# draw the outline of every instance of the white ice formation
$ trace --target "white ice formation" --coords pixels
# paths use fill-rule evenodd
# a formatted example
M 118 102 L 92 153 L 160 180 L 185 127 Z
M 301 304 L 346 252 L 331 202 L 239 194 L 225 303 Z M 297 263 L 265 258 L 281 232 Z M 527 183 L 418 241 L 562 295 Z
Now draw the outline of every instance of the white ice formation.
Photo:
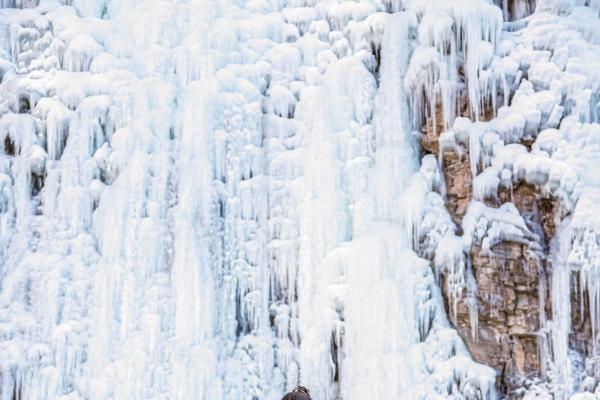
M 524 240 L 533 236 L 511 203 L 494 210 L 481 202 L 503 186 L 526 180 L 559 201 L 569 219 L 567 246 L 557 249 L 565 268 L 580 268 L 581 286 L 589 295 L 596 341 L 600 327 L 600 224 L 599 219 L 600 101 L 600 1 L 549 0 L 509 7 L 509 1 L 463 0 L 325 0 L 0 0 L 0 400 L 158 399 L 277 400 L 292 385 L 303 382 L 318 400 L 449 399 L 496 399 L 496 371 L 474 362 L 447 318 L 436 275 L 449 270 L 451 293 L 476 292 L 466 249 L 477 240 L 487 252 L 501 239 Z M 440 147 L 470 152 L 476 194 L 459 235 L 444 205 L 445 183 L 435 156 L 420 157 L 415 130 L 436 114 L 441 102 L 445 128 Z M 552 362 L 568 362 L 568 349 L 558 343 L 568 335 L 569 318 L 557 311 Z M 569 282 L 553 292 L 552 303 L 569 305 Z M 586 389 L 567 372 L 557 380 L 573 380 L 571 391 Z M 457 118 L 463 96 L 471 118 Z M 496 118 L 480 122 L 480 115 L 491 106 Z M 531 151 L 517 143 L 531 137 Z

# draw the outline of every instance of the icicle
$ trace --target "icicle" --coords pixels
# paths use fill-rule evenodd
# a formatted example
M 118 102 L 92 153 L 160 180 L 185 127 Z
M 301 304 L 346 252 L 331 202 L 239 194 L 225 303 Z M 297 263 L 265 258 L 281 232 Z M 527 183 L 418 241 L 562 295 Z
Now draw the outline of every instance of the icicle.
M 435 256 L 435 262 L 436 270 L 447 273 L 447 291 L 451 300 L 452 320 L 456 322 L 457 316 L 457 306 L 458 300 L 462 298 L 464 288 L 466 287 L 467 259 L 463 249 L 464 245 L 462 238 L 457 236 L 451 235 L 443 238 L 438 245 Z
M 552 302 L 552 346 L 553 360 L 558 376 L 558 383 L 562 386 L 558 393 L 563 398 L 568 398 L 572 391 L 571 370 L 571 360 L 569 356 L 569 335 L 571 332 L 570 279 L 571 273 L 567 259 L 570 249 L 570 240 L 571 235 L 570 226 L 571 220 L 566 220 L 562 222 L 557 234 L 553 240 L 551 253 L 552 261 L 552 286 L 551 290 Z
M 70 41 L 65 54 L 63 63 L 66 70 L 70 72 L 75 72 L 88 71 L 94 57 L 102 51 L 102 47 L 89 35 L 84 34 L 80 34 Z
M 592 327 L 592 347 L 594 354 L 598 354 L 600 346 L 599 341 L 600 317 L 600 286 L 597 281 L 600 274 L 600 264 L 598 256 L 600 248 L 600 237 L 598 220 L 594 208 L 600 196 L 596 190 L 590 190 L 582 195 L 575 210 L 572 226 L 572 248 L 568 257 L 568 261 L 571 266 L 578 269 L 580 274 L 580 297 L 583 302 L 586 292 L 589 300 L 589 314 Z M 582 304 L 579 315 L 584 315 Z
M 479 329 L 479 312 L 478 308 L 477 287 L 477 282 L 475 279 L 473 271 L 472 266 L 469 259 L 469 264 L 466 272 L 467 276 L 467 284 L 469 295 L 468 301 L 469 311 L 469 316 L 470 330 L 471 336 L 473 340 L 478 341 Z

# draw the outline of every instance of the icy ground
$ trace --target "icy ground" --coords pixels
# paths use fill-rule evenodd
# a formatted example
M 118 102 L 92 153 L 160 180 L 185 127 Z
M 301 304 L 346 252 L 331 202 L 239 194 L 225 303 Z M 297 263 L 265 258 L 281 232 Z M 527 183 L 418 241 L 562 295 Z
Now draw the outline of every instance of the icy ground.
M 157 399 L 276 400 L 291 386 L 302 381 L 318 400 L 457 399 L 495 399 L 495 371 L 472 361 L 462 341 L 447 321 L 435 272 L 446 268 L 457 297 L 470 281 L 465 251 L 473 240 L 487 241 L 487 248 L 508 237 L 517 240 L 530 234 L 513 205 L 493 210 L 474 200 L 465 219 L 462 236 L 458 236 L 443 203 L 444 183 L 435 157 L 420 159 L 415 131 L 442 101 L 447 128 L 439 145 L 470 151 L 476 200 L 524 179 L 559 200 L 572 219 L 565 231 L 573 245 L 556 249 L 565 267 L 581 268 L 585 289 L 590 293 L 595 340 L 600 326 L 600 111 L 600 1 L 540 0 L 532 17 L 524 7 L 518 21 L 502 22 L 508 11 L 486 0 L 363 0 L 359 1 L 269 0 L 0 0 L 0 248 L 0 400 Z M 549 367 L 567 364 L 569 318 L 558 305 L 569 301 L 568 284 L 553 289 L 554 319 Z M 557 397 L 585 389 L 566 368 L 554 376 Z M 456 118 L 460 94 L 467 94 L 473 118 Z M 491 104 L 498 117 L 477 123 L 478 114 Z M 553 385 L 531 393 L 531 398 L 550 396 Z M 535 140 L 530 151 L 518 143 L 525 137 Z M 578 400 L 594 398 L 590 393 L 573 396 Z M 435 256 L 433 267 L 424 256 Z

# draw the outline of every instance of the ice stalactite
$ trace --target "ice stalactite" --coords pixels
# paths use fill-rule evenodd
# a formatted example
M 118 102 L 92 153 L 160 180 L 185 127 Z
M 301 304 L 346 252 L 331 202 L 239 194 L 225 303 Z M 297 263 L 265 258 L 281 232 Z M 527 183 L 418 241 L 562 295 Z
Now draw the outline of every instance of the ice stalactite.
M 411 130 L 408 121 L 407 104 L 400 80 L 408 62 L 409 51 L 407 47 L 410 22 L 406 14 L 399 13 L 388 16 L 383 40 L 380 73 L 380 90 L 375 105 L 375 155 L 373 173 L 376 183 L 373 192 L 367 192 L 373 203 L 372 217 L 382 219 L 381 222 L 369 222 L 361 234 L 356 237 L 348 250 L 347 280 L 348 286 L 347 304 L 344 312 L 346 321 L 344 372 L 342 376 L 342 396 L 349 399 L 360 399 L 369 396 L 378 400 L 393 394 L 403 398 L 410 390 L 410 365 L 408 349 L 418 341 L 414 284 L 410 276 L 412 267 L 407 251 L 412 241 L 398 220 L 397 214 L 403 205 L 398 202 L 398 195 L 405 189 L 409 177 L 418 167 Z M 373 327 L 368 330 L 363 329 L 364 324 Z
M 571 361 L 569 357 L 569 335 L 571 331 L 571 300 L 570 289 L 571 271 L 567 261 L 570 250 L 570 220 L 565 220 L 559 228 L 556 236 L 551 244 L 552 280 L 551 295 L 552 312 L 551 339 L 552 359 L 554 364 L 552 373 L 557 374 L 556 381 L 561 387 L 557 390 L 556 397 L 561 398 L 567 398 L 573 390 L 571 376 Z
M 579 272 L 580 282 L 580 313 L 585 316 L 585 299 L 587 295 L 592 334 L 592 350 L 594 355 L 598 355 L 599 349 L 600 309 L 600 288 L 598 284 L 598 275 L 600 271 L 598 258 L 600 241 L 598 219 L 596 213 L 592 211 L 600 198 L 598 190 L 591 190 L 584 193 L 578 203 L 577 208 L 573 216 L 572 228 L 572 248 L 568 256 L 568 262 L 571 267 Z
M 499 43 L 502 24 L 502 14 L 498 8 L 484 1 L 471 3 L 466 8 L 462 2 L 446 2 L 443 6 L 428 4 L 423 5 L 422 16 L 418 26 L 418 39 L 420 46 L 415 52 L 405 79 L 405 84 L 409 93 L 414 125 L 418 127 L 424 125 L 429 117 L 442 119 L 444 129 L 452 124 L 455 117 L 461 114 L 462 101 L 466 100 L 470 115 L 475 121 L 480 118 L 486 107 L 490 106 L 495 109 L 497 100 L 497 79 L 490 67 L 494 53 Z

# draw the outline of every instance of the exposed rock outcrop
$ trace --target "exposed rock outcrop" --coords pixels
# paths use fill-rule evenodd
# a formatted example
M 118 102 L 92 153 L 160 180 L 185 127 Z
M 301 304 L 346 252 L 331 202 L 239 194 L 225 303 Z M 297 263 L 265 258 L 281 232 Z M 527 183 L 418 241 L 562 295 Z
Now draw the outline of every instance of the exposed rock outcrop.
M 537 239 L 527 243 L 505 240 L 492 247 L 493 255 L 482 253 L 481 243 L 474 243 L 469 252 L 472 273 L 476 283 L 477 293 L 473 294 L 467 289 L 462 297 L 458 299 L 454 318 L 451 309 L 451 294 L 444 283 L 447 278 L 443 272 L 441 278 L 446 308 L 455 326 L 475 359 L 498 370 L 498 388 L 512 398 L 519 398 L 524 394 L 523 385 L 548 379 L 546 365 L 549 349 L 548 331 L 545 322 L 552 318 L 551 301 L 552 267 L 550 259 L 550 241 L 555 236 L 560 215 L 559 206 L 555 200 L 544 196 L 534 185 L 522 183 L 512 188 L 499 190 L 497 197 L 484 199 L 487 205 L 496 208 L 505 203 L 512 201 Z M 454 151 L 447 151 L 440 156 L 438 142 L 441 124 L 437 124 L 435 132 L 430 118 L 422 136 L 421 145 L 426 152 L 432 152 L 439 158 L 446 185 L 446 206 L 460 234 L 462 221 L 473 198 L 473 182 L 468 153 L 460 154 Z M 587 295 L 582 300 L 578 273 L 572 273 L 571 302 L 572 330 L 569 344 L 585 358 L 591 353 L 591 329 Z M 476 304 L 477 316 L 474 322 L 471 302 L 473 297 L 477 299 Z

